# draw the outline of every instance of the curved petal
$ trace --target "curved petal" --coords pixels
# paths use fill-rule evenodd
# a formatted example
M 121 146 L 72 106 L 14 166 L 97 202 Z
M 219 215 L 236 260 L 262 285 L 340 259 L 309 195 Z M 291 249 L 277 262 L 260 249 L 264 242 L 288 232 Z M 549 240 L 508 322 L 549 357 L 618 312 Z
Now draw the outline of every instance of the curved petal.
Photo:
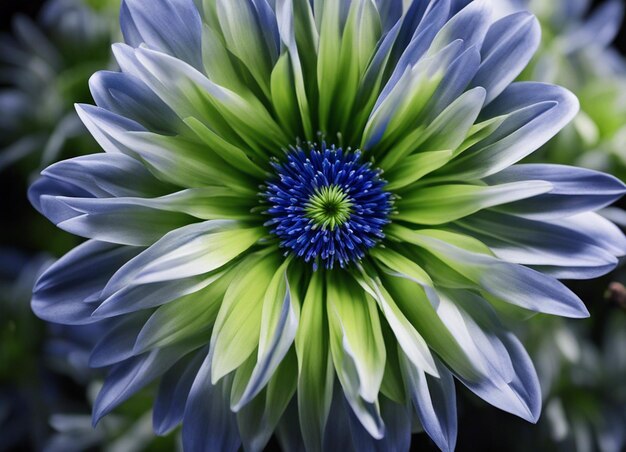
M 402 227 L 396 226 L 388 232 L 392 235 L 424 248 L 450 267 L 480 286 L 486 292 L 504 301 L 533 311 L 575 318 L 589 317 L 589 313 L 580 299 L 570 290 L 556 279 L 523 266 L 502 261 L 492 256 L 459 247 L 450 243 L 458 238 L 453 234 L 431 230 L 411 231 Z
M 123 0 L 121 8 L 120 21 L 122 32 L 127 43 L 135 48 L 144 43 L 153 48 L 170 54 L 190 64 L 198 69 L 202 68 L 202 53 L 201 49 L 202 21 L 200 14 L 193 0 Z
M 542 180 L 551 183 L 554 189 L 543 195 L 502 207 L 501 210 L 520 216 L 532 219 L 544 220 L 557 219 L 581 213 L 598 210 L 611 204 L 626 194 L 626 185 L 615 177 L 596 171 L 569 166 L 546 164 L 524 164 L 513 166 L 501 172 L 486 179 L 489 184 L 496 184 L 532 180 Z
M 113 367 L 107 376 L 94 404 L 93 413 L 93 420 L 94 426 L 103 417 L 144 387 L 163 374 L 174 364 L 191 351 L 200 345 L 191 343 L 178 345 L 173 347 L 158 349 L 140 356 L 134 357 Z
M 221 267 L 247 250 L 266 233 L 260 229 L 242 229 L 238 222 L 213 220 L 194 224 L 170 232 L 149 248 L 118 270 L 108 283 L 102 295 L 107 298 L 121 289 L 151 283 L 176 280 L 208 273 Z
M 99 71 L 92 76 L 89 81 L 90 90 L 95 101 L 98 106 L 121 116 L 128 118 L 141 124 L 151 130 L 176 132 L 180 127 L 179 120 L 170 107 L 166 104 L 138 79 L 132 75 L 119 72 Z
M 298 361 L 298 383 L 297 394 L 299 421 L 299 429 L 302 435 L 302 440 L 308 450 L 322 451 L 324 432 L 331 406 L 334 380 L 334 371 L 328 343 L 328 328 L 326 320 L 323 276 L 317 271 L 311 278 L 303 303 L 299 327 L 296 333 L 295 345 Z
M 541 31 L 539 22 L 533 15 L 527 12 L 521 12 L 503 18 L 491 26 L 481 50 L 482 62 L 472 82 L 472 86 L 481 86 L 487 90 L 487 96 L 485 102 L 489 103 L 499 96 L 522 71 L 527 65 L 538 48 L 541 38 Z
M 409 358 L 404 353 L 399 351 L 404 380 L 411 396 L 412 401 L 421 423 L 425 431 L 440 449 L 445 452 L 454 451 L 457 438 L 457 422 L 456 395 L 453 377 L 449 370 L 437 360 L 438 377 L 429 376 L 421 369 L 413 365 Z
M 288 260 L 284 265 L 280 267 L 272 279 L 264 297 L 257 361 L 244 392 L 239 400 L 232 400 L 233 411 L 237 411 L 249 402 L 263 389 L 287 354 L 293 343 L 298 326 L 300 305 L 297 296 L 297 292 L 290 288 L 286 270 L 289 264 Z
M 156 399 L 154 404 L 153 415 L 153 426 L 154 430 L 157 435 L 167 435 L 180 424 L 183 418 L 186 404 L 193 383 L 199 371 L 203 361 L 204 357 L 203 353 L 194 353 L 192 359 L 184 359 L 182 362 L 178 363 L 165 373 L 161 381 Z
M 532 153 L 552 138 L 575 117 L 579 109 L 579 102 L 572 93 L 563 88 L 545 84 L 529 82 L 519 82 L 509 85 L 501 95 L 484 109 L 482 114 L 483 120 L 502 116 L 506 118 L 497 130 L 487 138 L 472 146 L 441 171 L 446 174 L 454 174 L 456 178 L 477 179 L 498 173 Z
M 537 422 L 541 411 L 542 400 L 538 377 L 531 360 L 518 339 L 500 325 L 495 313 L 486 301 L 468 291 L 448 292 L 450 307 L 454 304 L 459 315 L 459 319 L 467 328 L 485 365 L 486 377 L 478 380 L 470 380 L 456 376 L 473 392 L 494 406 L 518 416 L 530 422 Z
M 183 417 L 182 440 L 184 449 L 196 452 L 211 452 L 215 451 L 232 452 L 238 452 L 241 442 L 237 426 L 235 414 L 231 412 L 229 404 L 230 382 L 230 377 L 223 379 L 214 386 L 211 382 L 211 364 L 213 357 L 209 352 L 203 362 L 196 376 L 188 396 Z
M 328 319 L 330 330 L 330 347 L 336 372 L 347 399 L 355 414 L 372 437 L 380 440 L 384 435 L 384 426 L 378 406 L 378 396 L 384 372 L 385 351 L 379 317 L 374 300 L 365 294 L 349 280 L 339 280 L 336 275 L 329 274 L 327 285 Z
M 253 255 L 244 260 L 238 268 L 235 278 L 238 283 L 229 286 L 216 319 L 211 340 L 211 352 L 214 356 L 212 364 L 211 375 L 213 384 L 243 364 L 259 345 L 259 338 L 262 320 L 263 302 L 265 294 L 279 265 L 276 261 L 276 256 Z
M 97 305 L 84 302 L 91 297 L 99 295 L 107 281 L 118 268 L 142 250 L 140 248 L 124 247 L 93 241 L 88 241 L 68 253 L 47 269 L 40 277 L 35 285 L 31 305 L 36 315 L 45 320 L 58 323 L 76 325 L 93 323 L 99 320 L 90 317 Z

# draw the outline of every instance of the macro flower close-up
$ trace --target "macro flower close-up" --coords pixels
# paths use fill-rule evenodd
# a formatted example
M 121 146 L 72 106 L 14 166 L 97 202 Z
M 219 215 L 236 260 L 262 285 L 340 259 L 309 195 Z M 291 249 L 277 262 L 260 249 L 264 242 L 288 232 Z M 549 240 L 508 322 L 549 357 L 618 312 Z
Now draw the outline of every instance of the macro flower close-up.
M 568 125 L 579 112 L 579 99 L 566 88 L 538 81 L 518 81 L 541 44 L 541 25 L 530 11 L 501 14 L 492 0 L 123 0 L 119 11 L 123 41 L 111 47 L 118 69 L 95 71 L 88 84 L 95 104 L 77 103 L 76 112 L 102 150 L 49 165 L 27 193 L 33 207 L 60 229 L 85 240 L 46 269 L 34 285 L 31 309 L 43 321 L 76 327 L 91 326 L 97 333 L 88 364 L 106 377 L 92 407 L 94 427 L 139 392 L 154 387 L 151 403 L 153 432 L 164 436 L 180 429 L 183 451 L 262 451 L 271 443 L 286 451 L 409 451 L 414 433 L 424 432 L 441 451 L 453 451 L 458 439 L 457 393 L 462 387 L 490 405 L 535 424 L 541 415 L 542 393 L 533 362 L 515 333 L 537 313 L 582 320 L 590 315 L 584 302 L 560 280 L 590 280 L 610 273 L 626 253 L 626 239 L 620 229 L 599 213 L 626 194 L 626 186 L 613 175 L 579 167 L 525 161 Z

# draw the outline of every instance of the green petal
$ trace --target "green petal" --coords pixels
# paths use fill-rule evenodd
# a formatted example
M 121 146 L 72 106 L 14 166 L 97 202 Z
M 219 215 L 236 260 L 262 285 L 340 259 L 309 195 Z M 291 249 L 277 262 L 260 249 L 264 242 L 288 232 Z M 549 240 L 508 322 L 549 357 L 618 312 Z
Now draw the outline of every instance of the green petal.
M 248 0 L 217 0 L 217 14 L 228 50 L 242 61 L 266 96 L 270 98 L 270 76 L 273 65 L 272 56 L 269 49 L 265 44 L 264 34 L 256 15 L 254 4 Z
M 400 345 L 411 358 L 417 367 L 435 376 L 438 376 L 435 364 L 427 343 L 404 315 L 391 296 L 383 286 L 380 280 L 373 270 L 368 269 L 367 274 L 365 271 L 361 274 L 354 275 L 357 280 L 373 299 L 377 301 L 380 309 L 384 317 L 395 335 L 397 341 Z
M 278 269 L 274 275 L 266 291 L 263 303 L 257 361 L 240 399 L 235 399 L 231 401 L 233 411 L 237 411 L 259 393 L 267 383 L 291 347 L 297 331 L 300 312 L 300 303 L 298 299 L 297 291 L 291 289 L 287 277 L 287 269 L 290 263 L 289 258 Z M 296 284 L 300 281 L 294 280 L 292 283 Z
M 373 437 L 379 439 L 384 435 L 384 428 L 377 400 L 385 368 L 385 348 L 377 308 L 374 300 L 348 278 L 343 278 L 335 272 L 329 272 L 327 276 L 328 306 L 328 318 L 330 329 L 330 346 L 335 369 L 347 399 L 359 420 Z
M 552 184 L 542 181 L 526 181 L 517 183 L 503 184 L 495 186 L 458 185 L 443 185 L 425 188 L 420 187 L 404 194 L 403 198 L 397 203 L 399 212 L 397 216 L 398 219 L 419 224 L 432 225 L 444 224 L 467 216 L 487 208 L 547 193 L 553 189 Z
M 278 267 L 274 253 L 267 256 L 257 254 L 249 257 L 240 264 L 234 283 L 230 285 L 226 293 L 216 321 L 211 342 L 213 354 L 211 377 L 213 384 L 245 362 L 258 346 L 264 295 Z
M 340 11 L 341 1 L 324 1 L 323 6 L 319 46 L 319 51 L 317 67 L 317 75 L 319 95 L 318 103 L 319 109 L 319 127 L 322 132 L 327 132 L 331 110 L 332 102 L 335 97 L 335 91 L 339 77 L 341 76 L 340 69 L 341 34 L 340 23 Z
M 334 376 L 328 341 L 328 329 L 325 315 L 325 304 L 324 283 L 322 274 L 318 271 L 312 275 L 303 304 L 300 324 L 297 332 L 295 345 L 298 358 L 298 407 L 303 439 L 309 451 L 322 451 L 324 432 L 332 399 Z
M 216 318 L 224 295 L 234 275 L 232 271 L 225 274 L 216 275 L 216 281 L 200 291 L 187 295 L 158 308 L 146 323 L 137 338 L 133 351 L 137 354 L 156 348 L 160 348 L 175 344 L 180 341 L 199 336 L 209 339 L 214 322 Z
M 295 87 L 295 80 L 292 71 L 292 63 L 289 53 L 284 53 L 279 59 L 272 72 L 271 77 L 271 97 L 274 108 L 281 124 L 284 128 L 290 132 L 290 136 L 297 137 L 301 132 L 301 128 L 298 119 L 299 112 L 298 99 Z
M 417 182 L 422 178 L 432 172 L 442 167 L 453 158 L 453 151 L 448 150 L 440 151 L 424 152 L 409 156 L 402 160 L 402 164 L 395 166 L 392 170 L 384 175 L 389 182 L 386 188 L 391 191 L 395 191 Z
M 473 364 L 460 345 L 438 316 L 435 306 L 438 300 L 430 300 L 423 287 L 406 276 L 400 276 L 382 275 L 383 284 L 404 314 L 411 323 L 427 342 L 430 348 L 434 350 L 447 364 L 459 374 L 471 380 L 476 379 L 479 374 Z

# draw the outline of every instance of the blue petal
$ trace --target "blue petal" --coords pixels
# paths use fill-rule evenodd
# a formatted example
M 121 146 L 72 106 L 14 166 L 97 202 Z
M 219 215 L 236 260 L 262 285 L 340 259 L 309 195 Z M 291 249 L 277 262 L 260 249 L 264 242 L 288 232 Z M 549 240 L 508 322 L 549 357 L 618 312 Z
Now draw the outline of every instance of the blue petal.
M 494 24 L 490 29 L 486 37 L 485 42 L 481 50 L 482 60 L 480 67 L 473 81 L 471 86 L 483 86 L 488 92 L 486 103 L 489 103 L 499 95 L 525 68 L 539 46 L 541 35 L 540 25 L 536 18 L 526 11 L 503 18 Z
M 504 333 L 499 337 L 510 355 L 515 371 L 515 378 L 507 383 L 501 382 L 496 384 L 492 381 L 487 379 L 482 381 L 474 382 L 458 377 L 471 391 L 492 405 L 518 416 L 532 423 L 536 423 L 541 413 L 541 392 L 537 375 L 529 356 L 518 339 L 512 333 Z
M 115 292 L 105 299 L 93 313 L 93 317 L 99 319 L 117 316 L 155 307 L 161 306 L 184 296 L 200 290 L 215 279 L 212 277 L 208 277 L 204 276 L 186 278 L 176 281 L 157 282 L 149 284 L 144 284 L 137 286 L 124 286 L 119 290 Z
M 139 161 L 122 154 L 98 153 L 75 158 L 57 163 L 45 169 L 42 173 L 45 179 L 50 179 L 44 184 L 49 188 L 45 190 L 39 189 L 35 190 L 39 195 L 43 194 L 57 196 L 108 198 L 127 197 L 135 197 L 146 198 L 158 196 L 165 193 L 171 193 L 170 187 L 158 181 Z M 68 183 L 72 185 L 72 190 L 67 190 Z
M 530 422 L 536 422 L 540 415 L 542 400 L 538 378 L 531 360 L 518 339 L 501 325 L 493 309 L 484 299 L 468 291 L 449 291 L 448 297 L 458 308 L 462 321 L 478 355 L 475 360 L 481 361 L 485 375 L 482 379 L 470 380 L 456 375 L 469 389 L 489 403 L 503 410 L 516 415 Z
M 180 126 L 180 121 L 172 110 L 159 97 L 137 78 L 132 75 L 118 72 L 98 71 L 90 78 L 89 84 L 93 98 L 98 106 L 121 116 L 133 120 L 151 130 L 169 132 L 175 132 Z
M 622 257 L 626 255 L 626 236 L 615 224 L 598 214 L 593 212 L 589 212 L 577 215 L 558 220 L 553 222 L 557 225 L 575 230 L 586 236 L 588 240 L 601 247 L 615 256 Z
M 425 55 L 438 31 L 445 22 L 448 16 L 449 0 L 437 0 L 430 3 L 426 9 L 427 2 L 415 1 L 411 6 L 403 19 L 401 27 L 397 30 L 398 36 L 390 32 L 381 45 L 381 49 L 389 45 L 394 45 L 390 59 L 389 65 L 395 63 L 394 70 L 378 98 L 374 109 L 378 108 L 389 95 L 403 76 L 408 67 L 414 66 Z M 382 55 L 379 51 L 373 61 L 377 61 Z
M 97 424 L 99 420 L 127 400 L 144 387 L 162 375 L 172 366 L 192 350 L 199 346 L 196 344 L 181 344 L 175 346 L 157 349 L 145 354 L 132 358 L 113 367 L 107 376 L 94 404 L 93 413 L 93 425 Z
M 92 311 L 97 307 L 84 301 L 89 298 L 100 293 L 113 273 L 126 262 L 137 254 L 141 249 L 117 246 L 94 241 L 88 241 L 71 251 L 46 270 L 40 277 L 35 286 L 32 301 L 32 310 L 41 318 L 52 322 L 75 325 L 93 323 L 98 320 L 91 318 Z
M 199 12 L 193 0 L 124 0 L 121 8 L 120 23 L 126 42 L 133 47 L 138 47 L 143 43 L 157 50 L 162 51 L 185 61 L 200 70 L 202 69 L 202 52 L 201 48 L 202 34 L 202 20 Z
M 81 104 L 76 106 L 77 113 L 93 137 L 106 153 L 123 153 L 132 156 L 136 155 L 134 151 L 119 141 L 119 137 L 123 132 L 134 131 L 146 131 L 145 127 L 133 120 L 120 116 L 102 108 Z
M 486 254 L 470 251 L 448 243 L 441 239 L 430 237 L 427 231 L 403 231 L 397 227 L 393 233 L 408 241 L 426 249 L 444 262 L 450 267 L 469 278 L 486 292 L 501 300 L 535 312 L 540 312 L 574 318 L 582 318 L 590 316 L 584 304 L 571 290 L 554 278 L 521 265 L 506 262 Z
M 401 17 L 403 12 L 403 0 L 376 0 L 377 7 L 379 11 L 384 32 L 389 31 L 398 21 Z
M 453 378 L 451 373 L 440 361 L 436 360 L 437 369 L 440 376 L 439 378 L 428 375 L 423 370 L 416 368 L 405 355 L 401 352 L 401 362 L 404 379 L 421 423 L 425 431 L 441 450 L 446 452 L 455 450 L 457 435 L 457 423 L 456 396 Z
M 482 120 L 503 116 L 507 117 L 500 127 L 487 138 L 467 150 L 445 168 L 446 174 L 455 174 L 460 177 L 480 178 L 495 174 L 512 165 L 536 150 L 548 141 L 575 117 L 579 109 L 578 100 L 572 93 L 561 87 L 533 82 L 521 82 L 512 84 L 482 112 Z
M 492 7 L 489 0 L 475 0 L 448 21 L 440 30 L 434 40 L 431 47 L 431 51 L 436 51 L 443 48 L 455 40 L 463 40 L 464 50 L 473 47 L 480 49 L 488 31 L 492 21 Z
M 608 246 L 597 240 L 598 234 L 589 235 L 577 229 L 575 225 L 568 227 L 564 224 L 559 225 L 552 223 L 525 219 L 517 216 L 485 211 L 458 222 L 461 230 L 485 243 L 500 259 L 524 265 L 538 266 L 553 276 L 564 279 L 589 279 L 598 277 L 611 271 L 618 263 L 613 245 Z M 622 244 L 626 240 L 621 238 Z M 622 247 L 622 253 L 626 250 Z
M 478 70 L 480 65 L 480 54 L 475 47 L 471 47 L 464 52 L 446 68 L 445 74 L 433 96 L 433 104 L 426 107 L 427 117 L 427 121 L 435 118 L 461 96 Z
M 126 316 L 113 323 L 113 324 L 102 336 L 93 348 L 89 360 L 89 366 L 97 368 L 110 366 L 126 360 L 134 356 L 133 349 L 138 335 L 150 315 L 147 313 L 143 312 Z
M 349 422 L 352 439 L 352 446 L 354 451 L 389 452 L 404 452 L 410 450 L 411 436 L 411 412 L 407 407 L 392 401 L 381 395 L 380 399 L 381 413 L 387 429 L 385 436 L 379 440 L 373 439 L 364 428 L 351 410 L 346 408 L 349 418 Z M 335 413 L 331 411 L 331 422 L 334 422 Z M 328 449 L 331 450 L 350 450 L 348 449 Z M 345 429 L 343 433 L 345 436 Z
M 502 210 L 531 219 L 557 219 L 603 208 L 613 203 L 626 194 L 626 185 L 613 176 L 595 171 L 581 168 L 559 165 L 537 164 L 525 164 L 513 166 L 485 180 L 490 184 L 506 181 L 539 180 L 548 181 L 554 185 L 554 189 L 549 193 L 511 204 L 502 208 Z
M 199 352 L 194 354 L 191 359 L 186 359 L 177 364 L 164 374 L 160 384 L 153 411 L 153 424 L 154 430 L 157 435 L 168 435 L 182 420 L 184 415 L 185 407 L 192 385 L 198 373 L 204 357 L 203 353 Z
M 215 451 L 228 452 L 238 452 L 241 442 L 239 436 L 235 415 L 231 412 L 229 396 L 230 390 L 229 377 L 223 378 L 214 386 L 211 382 L 211 366 L 212 356 L 208 353 L 193 383 L 186 403 L 183 421 L 182 437 L 184 450 L 195 452 L 211 452 Z
M 170 231 L 183 227 L 193 222 L 192 218 L 184 214 L 175 212 L 167 212 L 138 205 L 142 201 L 129 198 L 97 199 L 93 198 L 72 198 L 57 196 L 44 195 L 40 199 L 42 213 L 61 229 L 82 237 L 113 243 L 135 246 L 148 246 L 154 243 Z M 146 228 L 147 223 L 150 227 Z

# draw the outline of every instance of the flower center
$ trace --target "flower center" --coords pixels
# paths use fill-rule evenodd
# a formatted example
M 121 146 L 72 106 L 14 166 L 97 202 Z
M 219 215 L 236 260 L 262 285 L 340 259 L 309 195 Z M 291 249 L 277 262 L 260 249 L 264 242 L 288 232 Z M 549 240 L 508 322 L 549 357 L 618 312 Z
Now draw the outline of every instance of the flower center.
M 336 263 L 343 267 L 352 262 L 362 259 L 368 249 L 373 248 L 384 236 L 382 229 L 388 224 L 392 205 L 392 194 L 384 190 L 386 182 L 380 179 L 380 170 L 372 169 L 370 164 L 362 162 L 360 152 L 343 151 L 334 147 L 328 148 L 323 142 L 321 146 L 312 146 L 307 152 L 298 146 L 288 154 L 285 162 L 272 163 L 277 175 L 267 185 L 261 196 L 269 206 L 265 212 L 271 218 L 266 224 L 274 235 L 280 239 L 281 246 L 287 249 L 286 254 L 293 254 L 313 264 L 316 269 L 321 263 L 327 268 L 333 268 Z
M 337 185 L 320 187 L 310 198 L 305 209 L 308 217 L 312 219 L 317 227 L 333 230 L 337 227 L 345 223 L 350 217 L 352 203 L 346 193 Z

